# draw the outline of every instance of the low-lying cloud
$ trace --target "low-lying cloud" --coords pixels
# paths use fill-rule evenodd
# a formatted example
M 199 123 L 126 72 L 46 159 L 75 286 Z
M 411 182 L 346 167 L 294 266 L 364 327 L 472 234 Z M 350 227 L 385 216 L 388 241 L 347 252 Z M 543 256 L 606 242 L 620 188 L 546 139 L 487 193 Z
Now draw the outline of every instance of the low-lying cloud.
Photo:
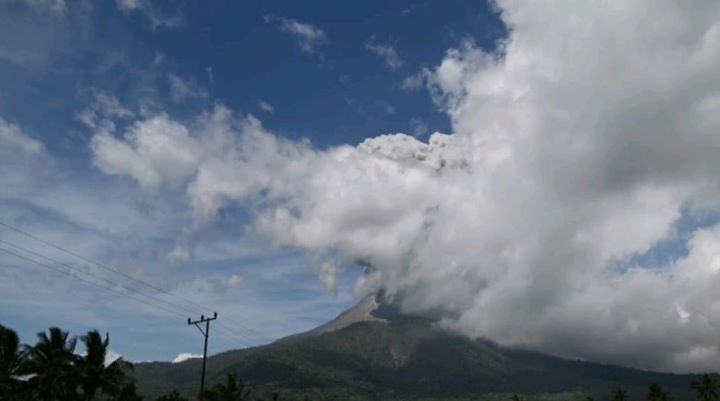
M 404 134 L 382 135 L 356 145 L 317 150 L 308 142 L 287 140 L 271 133 L 253 116 L 239 116 L 221 105 L 187 123 L 163 114 L 142 117 L 118 133 L 113 124 L 96 124 L 92 145 L 96 167 L 109 174 L 131 176 L 146 190 L 184 190 L 198 225 L 211 224 L 218 211 L 228 204 L 240 204 L 253 214 L 253 228 L 279 244 L 374 266 L 356 285 L 357 294 L 383 289 L 409 311 L 439 314 L 445 326 L 469 335 L 566 356 L 665 370 L 717 370 L 720 357 L 720 306 L 716 295 L 720 286 L 720 225 L 702 225 L 687 237 L 687 252 L 656 264 L 640 264 L 635 256 L 658 251 L 664 241 L 679 235 L 676 228 L 681 217 L 717 209 L 719 202 L 720 150 L 720 4 L 714 1 L 695 2 L 692 8 L 670 0 L 603 3 L 564 1 L 532 2 L 505 0 L 496 3 L 510 34 L 491 54 L 468 42 L 448 52 L 439 65 L 420 74 L 434 99 L 452 118 L 453 135 L 433 134 L 426 143 Z M 333 274 L 338 270 L 323 264 L 321 275 Z M 332 286 L 332 276 L 322 280 Z

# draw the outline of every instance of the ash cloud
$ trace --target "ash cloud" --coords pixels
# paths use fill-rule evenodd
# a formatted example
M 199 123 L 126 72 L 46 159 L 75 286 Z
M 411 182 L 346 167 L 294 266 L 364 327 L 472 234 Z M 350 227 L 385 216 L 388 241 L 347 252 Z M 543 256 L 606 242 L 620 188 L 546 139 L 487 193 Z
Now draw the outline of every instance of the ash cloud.
M 436 102 L 452 118 L 453 134 L 433 133 L 426 144 L 406 134 L 378 135 L 361 143 L 322 150 L 272 134 L 253 116 L 239 116 L 221 105 L 187 123 L 162 114 L 138 120 L 124 132 L 115 132 L 110 123 L 91 140 L 96 166 L 106 173 L 133 177 L 146 190 L 183 189 L 198 225 L 211 224 L 218 210 L 229 204 L 241 204 L 253 213 L 253 227 L 277 244 L 373 265 L 355 286 L 358 294 L 383 289 L 387 295 L 401 294 L 402 307 L 409 312 L 441 314 L 443 325 L 464 334 L 564 356 L 670 371 L 719 370 L 720 306 L 716 300 L 720 282 L 720 225 L 698 227 L 687 240 L 688 253 L 661 265 L 632 264 L 632 256 L 655 251 L 662 241 L 672 237 L 681 214 L 717 209 L 720 198 L 718 190 L 720 133 L 720 4 L 714 1 L 697 1 L 692 8 L 671 0 L 605 3 L 565 1 L 531 2 L 506 0 L 495 4 L 510 32 L 494 53 L 486 53 L 469 42 L 449 51 L 437 67 L 419 74 Z M 321 275 L 336 269 L 319 269 Z

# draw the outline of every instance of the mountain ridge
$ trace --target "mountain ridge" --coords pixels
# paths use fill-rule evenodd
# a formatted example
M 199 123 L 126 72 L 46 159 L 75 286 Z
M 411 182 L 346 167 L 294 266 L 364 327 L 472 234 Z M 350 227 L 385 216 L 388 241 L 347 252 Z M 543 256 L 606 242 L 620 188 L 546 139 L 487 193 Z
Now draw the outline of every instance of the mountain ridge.
M 482 339 L 475 340 L 438 329 L 430 319 L 404 314 L 396 308 L 372 295 L 327 323 L 306 332 L 292 335 L 262 346 L 222 352 L 208 358 L 208 383 L 220 382 L 228 373 L 234 373 L 261 392 L 276 392 L 287 397 L 304 397 L 330 399 L 380 400 L 385 399 L 466 399 L 504 393 L 543 394 L 544 399 L 583 399 L 587 396 L 604 397 L 614 387 L 626 387 L 632 396 L 643 395 L 649 384 L 660 383 L 679 399 L 687 399 L 691 396 L 690 383 L 696 376 L 654 372 L 590 362 L 568 360 L 531 351 L 502 347 Z M 163 363 L 137 364 L 135 372 L 139 390 L 147 396 L 156 396 L 173 388 L 188 396 L 196 394 L 201 360 L 189 360 L 175 364 Z

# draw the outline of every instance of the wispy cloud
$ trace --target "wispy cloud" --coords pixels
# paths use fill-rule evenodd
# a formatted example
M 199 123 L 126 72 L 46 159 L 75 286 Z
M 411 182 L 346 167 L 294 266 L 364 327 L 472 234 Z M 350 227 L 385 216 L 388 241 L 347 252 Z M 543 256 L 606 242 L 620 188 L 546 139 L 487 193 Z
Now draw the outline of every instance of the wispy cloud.
M 4 150 L 12 151 L 18 149 L 27 154 L 37 154 L 42 152 L 44 148 L 43 144 L 24 133 L 17 125 L 9 123 L 0 116 L 0 152 Z
M 167 15 L 158 11 L 151 0 L 116 0 L 116 5 L 123 13 L 128 14 L 135 12 L 137 12 L 141 14 L 150 21 L 153 31 L 159 27 L 173 28 L 182 25 L 183 20 L 182 15 L 179 11 L 172 15 Z
M 418 137 L 424 135 L 429 131 L 427 123 L 423 120 L 419 118 L 413 118 L 410 122 L 410 126 L 413 136 Z
M 419 73 L 404 78 L 402 82 L 402 86 L 401 86 L 404 91 L 410 92 L 418 90 L 424 87 L 427 81 L 427 72 L 424 70 Z
M 394 47 L 390 45 L 375 44 L 371 42 L 365 44 L 366 49 L 382 58 L 388 68 L 395 70 L 401 67 L 405 62 L 402 60 Z
M 170 95 L 173 102 L 180 102 L 187 99 L 198 98 L 208 98 L 208 91 L 191 81 L 186 80 L 175 74 L 168 74 L 168 79 L 170 87 Z
M 60 15 L 65 13 L 67 9 L 66 4 L 64 0 L 15 0 L 26 4 L 39 12 L 49 12 L 53 14 Z M 12 0 L 9 2 L 13 2 Z
M 266 23 L 275 23 L 281 31 L 293 35 L 296 39 L 298 44 L 303 51 L 310 54 L 317 52 L 317 47 L 327 40 L 327 36 L 323 30 L 312 25 L 292 19 L 279 16 L 268 15 L 264 17 Z
M 270 104 L 269 103 L 264 101 L 260 101 L 258 104 L 258 107 L 262 110 L 266 112 L 271 114 L 274 113 L 274 107 Z

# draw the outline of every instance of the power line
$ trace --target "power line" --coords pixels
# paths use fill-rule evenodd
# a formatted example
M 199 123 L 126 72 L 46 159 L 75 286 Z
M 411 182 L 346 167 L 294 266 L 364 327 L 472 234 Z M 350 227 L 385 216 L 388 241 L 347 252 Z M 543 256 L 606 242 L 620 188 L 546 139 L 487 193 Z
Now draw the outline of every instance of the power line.
M 105 281 L 120 286 L 126 290 L 162 303 L 170 307 L 192 313 L 194 312 L 189 309 L 185 308 L 166 301 L 160 298 L 156 298 L 131 288 L 124 286 L 104 277 L 102 277 L 91 272 L 83 271 L 81 273 L 102 281 Z M 71 269 L 71 271 L 67 274 L 72 277 L 78 277 L 72 273 L 72 270 L 76 270 L 76 266 L 71 265 L 46 256 L 42 254 L 9 242 L 4 240 L 0 239 L 0 243 L 8 245 L 22 251 Z
M 55 259 L 46 256 L 42 254 L 25 248 L 7 241 L 0 239 L 0 243 L 8 245 L 23 252 L 28 253 L 69 269 L 68 271 L 46 263 L 37 260 L 22 254 L 0 247 L 1 251 L 40 266 L 68 276 L 83 282 L 128 298 L 149 306 L 151 306 L 169 313 L 175 316 L 184 316 L 185 312 L 195 313 L 189 309 L 171 303 L 164 300 L 122 285 L 111 280 L 85 271 L 78 271 L 77 267 Z M 252 338 L 230 328 L 224 327 L 223 334 L 230 339 L 254 342 Z M 165 307 L 151 303 L 127 293 L 120 291 L 115 287 L 106 284 L 111 283 L 128 291 L 156 302 L 161 302 L 169 307 Z M 85 275 L 106 283 L 103 284 L 93 281 L 77 274 Z
M 188 303 L 200 308 L 205 309 L 205 307 L 196 303 L 173 294 L 162 288 L 131 276 L 126 273 L 85 257 L 79 254 L 38 237 L 28 232 L 0 221 L 0 225 L 41 243 L 45 245 L 75 257 L 85 262 L 111 272 L 122 276 L 132 281 Z M 189 312 L 194 313 L 194 311 Z
M 19 228 L 2 221 L 0 221 L 0 225 L 43 244 L 77 258 L 85 262 L 124 277 L 134 282 L 152 289 L 183 302 L 190 304 L 201 310 L 209 310 L 206 306 L 172 293 L 162 288 L 137 278 L 131 276 L 117 269 L 105 265 L 39 237 Z M 256 338 L 266 342 L 273 341 L 260 333 L 226 316 L 226 320 L 247 332 L 253 334 Z M 181 308 L 191 313 L 195 312 L 183 307 Z M 253 340 L 243 335 L 251 341 Z
M 133 297 L 127 294 L 116 291 L 113 287 L 103 285 L 88 279 L 74 275 L 69 272 L 46 263 L 42 262 L 5 248 L 0 247 L 0 251 L 1 251 L 37 265 L 54 271 L 58 273 L 70 276 L 85 283 L 98 287 L 98 288 L 114 292 L 120 295 L 126 296 L 136 301 L 165 311 L 175 315 L 180 314 L 177 312 L 158 305 L 152 305 L 141 299 Z

